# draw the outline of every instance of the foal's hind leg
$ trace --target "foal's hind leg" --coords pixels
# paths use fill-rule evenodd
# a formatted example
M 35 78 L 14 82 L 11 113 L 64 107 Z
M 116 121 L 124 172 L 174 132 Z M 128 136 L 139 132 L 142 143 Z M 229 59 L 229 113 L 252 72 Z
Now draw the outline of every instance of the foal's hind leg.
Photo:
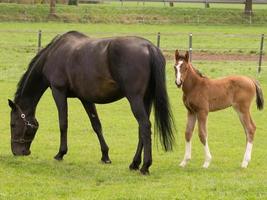
M 237 110 L 238 114 L 239 114 L 239 118 L 243 126 L 246 136 L 246 149 L 241 166 L 243 168 L 247 168 L 248 164 L 249 163 L 251 159 L 251 155 L 253 144 L 254 135 L 256 130 L 256 127 L 254 123 L 251 118 L 251 116 L 249 112 L 249 109 L 239 109 L 241 110 Z
M 198 126 L 199 132 L 199 137 L 202 144 L 204 145 L 205 159 L 203 166 L 204 168 L 208 168 L 212 159 L 212 157 L 209 149 L 207 135 L 206 125 L 207 117 L 208 113 L 206 111 L 202 111 L 197 113 Z
M 187 117 L 187 125 L 185 133 L 186 144 L 184 157 L 180 164 L 181 167 L 185 167 L 187 163 L 191 158 L 191 140 L 195 125 L 196 119 L 196 115 L 190 112 L 188 112 Z
M 82 103 L 88 115 L 91 122 L 91 124 L 98 138 L 100 145 L 102 153 L 102 156 L 101 161 L 105 163 L 111 163 L 111 161 L 108 154 L 109 149 L 106 143 L 102 133 L 102 128 L 96 109 L 95 104 L 84 101 L 81 100 Z
M 143 144 L 144 150 L 143 166 L 140 170 L 142 174 L 148 174 L 149 172 L 149 168 L 152 163 L 151 143 L 151 123 L 150 123 L 148 115 L 146 111 L 144 103 L 143 98 L 138 96 L 139 97 L 128 98 L 129 101 L 131 106 L 132 111 L 139 125 L 139 134 L 141 138 Z M 141 145 L 140 148 L 139 150 L 141 150 Z

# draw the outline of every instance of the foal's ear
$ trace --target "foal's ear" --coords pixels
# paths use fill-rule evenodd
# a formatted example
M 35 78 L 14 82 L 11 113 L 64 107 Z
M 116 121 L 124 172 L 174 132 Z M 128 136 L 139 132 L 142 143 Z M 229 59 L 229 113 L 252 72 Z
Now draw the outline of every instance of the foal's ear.
M 8 99 L 8 103 L 11 109 L 14 110 L 16 109 L 16 105 L 12 100 Z
M 185 56 L 185 61 L 188 62 L 189 60 L 189 51 L 186 51 Z
M 178 61 L 179 57 L 179 52 L 176 48 L 175 55 L 175 60 Z

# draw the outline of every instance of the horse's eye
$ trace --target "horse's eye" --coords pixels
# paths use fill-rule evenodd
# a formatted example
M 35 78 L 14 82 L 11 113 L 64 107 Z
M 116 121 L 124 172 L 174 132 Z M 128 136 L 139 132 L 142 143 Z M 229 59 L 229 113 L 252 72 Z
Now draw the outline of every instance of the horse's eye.
M 15 124 L 11 124 L 11 127 L 14 128 L 15 126 Z

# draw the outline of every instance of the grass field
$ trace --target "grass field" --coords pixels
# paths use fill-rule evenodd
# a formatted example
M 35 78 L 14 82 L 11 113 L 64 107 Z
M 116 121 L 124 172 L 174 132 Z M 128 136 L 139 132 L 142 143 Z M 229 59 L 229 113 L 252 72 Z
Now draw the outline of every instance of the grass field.
M 57 17 L 52 18 L 48 17 L 49 9 L 49 5 L 33 4 L 35 5 L 15 4 L 10 4 L 0 3 L 0 21 L 43 22 L 52 21 L 82 23 L 115 23 L 134 24 L 138 23 L 145 24 L 209 24 L 221 25 L 228 24 L 267 25 L 267 5 L 254 5 L 252 18 L 244 16 L 244 5 L 225 5 L 211 4 L 211 8 L 205 9 L 203 4 L 175 4 L 175 7 L 164 6 L 164 3 L 147 3 L 145 4 L 133 2 L 127 2 L 122 5 L 118 2 L 114 3 L 92 4 L 88 5 L 81 4 L 78 6 L 72 6 L 57 4 L 56 9 Z
M 0 23 L 0 30 L 0 126 L 0 199 L 106 199 L 217 199 L 263 199 L 267 199 L 267 139 L 266 134 L 267 126 L 266 121 L 267 117 L 266 110 L 261 112 L 257 110 L 254 102 L 251 110 L 257 129 L 251 163 L 247 169 L 240 168 L 245 148 L 245 137 L 236 113 L 231 109 L 210 114 L 208 126 L 210 150 L 213 156 L 213 160 L 209 169 L 205 170 L 201 168 L 204 158 L 203 148 L 198 139 L 196 128 L 193 140 L 193 151 L 191 163 L 184 169 L 177 167 L 183 156 L 184 150 L 184 139 L 183 135 L 186 119 L 186 111 L 182 103 L 182 92 L 174 86 L 173 61 L 168 59 L 167 66 L 167 87 L 177 128 L 176 137 L 176 145 L 174 151 L 167 153 L 163 152 L 159 144 L 153 139 L 153 164 L 150 170 L 151 175 L 146 177 L 142 176 L 137 172 L 127 170 L 134 154 L 137 142 L 137 124 L 130 110 L 128 102 L 124 99 L 114 103 L 105 105 L 97 105 L 106 140 L 110 148 L 111 165 L 100 164 L 100 151 L 97 139 L 90 125 L 85 112 L 79 102 L 74 99 L 69 99 L 69 152 L 64 161 L 59 163 L 52 158 L 57 153 L 59 142 L 59 132 L 57 118 L 57 111 L 49 89 L 43 96 L 37 108 L 37 116 L 40 126 L 32 146 L 32 155 L 28 157 L 13 157 L 10 150 L 9 109 L 7 99 L 12 98 L 16 88 L 16 84 L 36 50 L 36 32 L 12 32 L 12 30 L 24 30 L 36 31 L 40 29 L 47 31 L 45 35 L 43 44 L 45 44 L 57 33 L 75 29 L 97 36 L 99 32 L 106 33 L 101 35 L 114 35 L 129 33 L 138 33 L 142 34 L 148 31 L 152 33 L 159 31 L 187 33 L 191 32 L 204 33 L 228 33 L 237 34 L 241 32 L 248 35 L 266 33 L 266 28 L 262 27 L 228 26 L 221 27 L 215 26 L 165 26 L 136 25 L 72 24 L 50 23 L 46 24 L 14 23 Z M 262 74 L 257 77 L 256 70 L 257 63 L 245 61 L 203 61 L 195 60 L 194 65 L 207 75 L 214 78 L 234 74 L 244 74 L 259 79 L 266 99 L 267 89 L 267 68 L 263 67 Z M 255 45 L 256 41 L 241 40 L 246 43 L 241 45 Z M 227 49 L 231 47 L 230 42 L 217 41 L 225 44 Z M 211 41 L 201 41 L 197 43 L 201 46 Z M 166 39 L 167 44 L 173 43 L 171 39 Z M 188 42 L 182 41 L 185 47 Z M 9 34 L 2 31 L 10 30 Z M 154 36 L 149 36 L 152 41 Z

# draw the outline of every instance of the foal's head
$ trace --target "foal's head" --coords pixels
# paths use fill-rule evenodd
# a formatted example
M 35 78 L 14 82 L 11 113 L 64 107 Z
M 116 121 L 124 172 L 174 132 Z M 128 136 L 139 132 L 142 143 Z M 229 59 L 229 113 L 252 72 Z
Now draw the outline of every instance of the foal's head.
M 175 63 L 174 67 L 175 71 L 175 76 L 176 80 L 175 81 L 176 85 L 180 88 L 182 85 L 186 77 L 189 66 L 189 53 L 187 50 L 185 55 L 180 55 L 177 49 L 175 52 Z

